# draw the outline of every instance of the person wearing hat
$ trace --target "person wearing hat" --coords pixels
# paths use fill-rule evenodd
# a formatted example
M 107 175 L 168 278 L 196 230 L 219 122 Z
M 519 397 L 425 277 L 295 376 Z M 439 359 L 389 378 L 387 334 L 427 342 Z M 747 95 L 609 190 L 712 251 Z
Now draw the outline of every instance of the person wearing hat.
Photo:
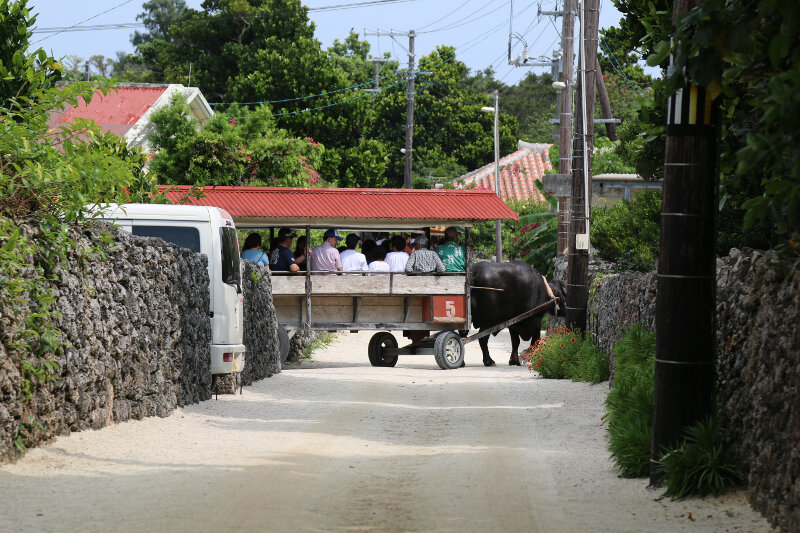
M 436 252 L 444 265 L 447 272 L 461 272 L 465 271 L 465 251 L 463 247 L 457 244 L 459 236 L 457 228 L 453 227 L 449 227 L 445 229 L 445 242 L 441 244 L 436 248 Z
M 253 262 L 260 266 L 269 266 L 269 259 L 266 253 L 261 250 L 262 241 L 262 237 L 259 233 L 253 232 L 248 235 L 243 244 L 243 250 L 241 253 L 241 258 Z
M 296 262 L 294 255 L 291 248 L 292 241 L 297 235 L 288 228 L 280 228 L 277 239 L 277 245 L 270 255 L 270 270 L 278 272 L 298 272 L 300 269 Z
M 342 271 L 342 264 L 339 252 L 336 247 L 339 241 L 343 240 L 336 230 L 331 228 L 324 232 L 323 243 L 312 249 L 310 267 L 312 271 Z
M 340 253 L 343 272 L 354 271 L 367 271 L 369 267 L 364 254 L 357 251 L 356 248 L 357 244 L 362 240 L 356 233 L 349 233 L 345 239 L 346 249 Z
M 427 249 L 428 239 L 424 236 L 419 236 L 414 239 L 414 250 L 405 266 L 406 273 L 419 273 L 446 272 L 445 266 L 435 251 Z

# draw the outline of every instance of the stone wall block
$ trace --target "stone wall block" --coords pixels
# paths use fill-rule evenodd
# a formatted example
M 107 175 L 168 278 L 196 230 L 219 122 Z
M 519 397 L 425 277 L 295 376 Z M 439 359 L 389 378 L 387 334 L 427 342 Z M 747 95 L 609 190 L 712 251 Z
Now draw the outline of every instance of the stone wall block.
M 778 257 L 772 252 L 733 249 L 728 256 L 717 260 L 716 329 L 717 341 L 716 366 L 718 392 L 730 431 L 749 466 L 748 489 L 751 503 L 781 531 L 800 531 L 800 394 L 800 273 L 796 269 L 788 273 L 779 267 Z M 613 345 L 621 338 L 620 329 L 638 320 L 654 330 L 656 290 L 655 273 L 626 273 L 607 275 L 597 282 L 597 295 L 591 304 L 596 312 L 590 312 L 590 328 L 602 350 L 610 356 Z M 557 275 L 565 274 L 566 260 L 564 266 L 556 269 Z
M 0 433 L 0 462 L 18 457 L 13 443 L 22 430 L 30 435 L 25 444 L 30 447 L 60 434 L 89 429 L 99 429 L 111 423 L 151 416 L 167 416 L 178 406 L 210 398 L 210 353 L 211 329 L 208 314 L 210 300 L 206 257 L 168 244 L 159 239 L 136 237 L 111 228 L 115 248 L 108 252 L 108 259 L 80 257 L 74 250 L 69 257 L 69 268 L 57 268 L 57 279 L 51 286 L 56 299 L 54 309 L 62 315 L 55 322 L 63 334 L 64 349 L 55 359 L 60 366 L 59 379 L 40 386 L 27 404 L 16 400 L 21 380 L 19 355 L 6 349 L 19 329 L 19 319 L 12 314 L 0 313 Z M 80 249 L 92 246 L 97 229 L 72 227 L 70 236 Z M 44 430 L 23 427 L 31 416 L 45 426 Z M 30 237 L 38 236 L 38 228 L 24 225 L 23 233 Z

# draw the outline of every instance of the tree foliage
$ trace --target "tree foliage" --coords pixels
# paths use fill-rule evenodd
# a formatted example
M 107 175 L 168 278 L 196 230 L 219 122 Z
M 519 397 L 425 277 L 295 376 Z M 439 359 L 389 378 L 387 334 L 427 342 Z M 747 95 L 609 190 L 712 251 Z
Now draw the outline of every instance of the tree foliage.
M 7 108 L 11 99 L 28 97 L 37 93 L 39 89 L 51 86 L 62 77 L 61 66 L 41 48 L 32 53 L 27 53 L 31 45 L 32 28 L 36 20 L 36 16 L 29 13 L 26 0 L 0 0 L 0 107 Z
M 324 148 L 311 138 L 303 139 L 290 137 L 285 131 L 276 128 L 269 107 L 262 106 L 253 111 L 241 108 L 231 109 L 241 116 L 230 118 L 220 115 L 209 121 L 200 132 L 190 119 L 190 110 L 183 97 L 177 93 L 170 105 L 153 113 L 151 122 L 155 128 L 148 138 L 157 152 L 151 163 L 150 169 L 161 183 L 207 185 L 263 185 L 308 186 L 320 182 L 318 168 Z

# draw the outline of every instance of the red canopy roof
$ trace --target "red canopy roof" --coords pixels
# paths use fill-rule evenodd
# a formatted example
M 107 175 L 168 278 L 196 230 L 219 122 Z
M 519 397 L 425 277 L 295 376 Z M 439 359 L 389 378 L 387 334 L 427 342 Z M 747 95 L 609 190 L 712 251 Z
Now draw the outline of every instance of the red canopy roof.
M 414 189 L 358 189 L 218 186 L 204 188 L 205 199 L 189 199 L 189 204 L 221 207 L 230 213 L 239 227 L 309 225 L 353 228 L 360 227 L 414 227 L 444 225 L 471 225 L 476 222 L 499 219 L 518 219 L 518 215 L 491 191 L 440 189 L 436 190 Z M 192 187 L 177 186 L 165 194 L 172 201 L 180 201 Z

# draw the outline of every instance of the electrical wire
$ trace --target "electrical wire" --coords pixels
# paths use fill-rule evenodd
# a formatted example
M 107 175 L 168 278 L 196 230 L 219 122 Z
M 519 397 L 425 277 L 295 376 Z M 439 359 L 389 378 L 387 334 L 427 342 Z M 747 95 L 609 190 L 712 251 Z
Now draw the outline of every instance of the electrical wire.
M 125 1 L 115 6 L 95 15 L 77 23 L 69 27 L 65 28 L 61 31 L 56 32 L 43 38 L 31 43 L 33 45 L 43 41 L 55 35 L 57 35 L 86 22 L 94 19 L 104 14 L 114 10 L 133 1 L 134 0 L 125 0 Z
M 608 45 L 604 40 L 600 38 L 601 48 L 602 46 L 612 59 L 612 64 L 616 70 L 620 73 L 627 82 L 636 95 L 640 92 L 638 90 L 634 85 L 628 78 L 625 74 L 621 67 L 621 65 L 613 53 Z
M 505 7 L 505 2 L 498 7 L 484 14 L 479 15 L 473 19 L 462 22 L 463 21 L 485 9 L 498 0 L 488 0 L 490 1 L 471 13 L 447 25 L 422 32 L 418 32 L 419 34 L 430 33 L 451 29 L 465 25 L 479 19 L 504 7 Z
M 270 103 L 282 103 L 290 101 L 297 101 L 324 95 L 333 94 L 365 85 L 374 81 L 370 80 L 361 84 L 341 89 L 290 99 L 274 101 L 242 102 L 226 102 L 208 103 L 211 105 L 254 105 Z M 473 48 L 484 41 L 492 34 L 507 23 L 507 20 L 503 20 L 500 24 L 473 38 L 460 45 L 467 47 L 460 51 L 463 53 Z M 373 96 L 376 93 L 366 93 L 351 98 L 325 105 L 296 111 L 274 114 L 271 116 L 282 116 L 296 114 L 308 111 L 314 111 L 330 107 L 369 96 Z M 434 70 L 455 59 L 456 55 L 455 51 L 461 47 L 457 47 L 443 55 L 438 55 L 420 64 L 419 68 L 445 56 L 450 56 L 438 64 L 430 67 L 430 70 Z M 404 76 L 408 69 L 403 69 L 395 73 L 378 79 L 383 79 L 398 76 Z M 381 92 L 405 81 L 405 76 L 399 80 L 386 87 L 382 88 Z M 519 13 L 521 14 L 531 7 L 530 5 L 524 9 Z M 245 117 L 228 117 L 231 118 L 247 118 Z
M 134 0 L 127 0 L 121 4 L 69 27 L 53 27 L 35 28 L 32 33 L 50 33 L 54 35 L 66 32 L 111 30 L 116 29 L 127 29 L 145 27 L 144 22 L 132 22 L 85 26 L 79 26 L 84 23 Z M 305 10 L 322 12 L 354 9 L 400 3 L 415 2 L 419 0 L 367 0 L 367 1 L 316 7 L 302 8 L 298 10 L 284 10 L 259 13 L 251 16 L 253 18 L 297 13 Z M 238 19 L 238 16 L 208 16 L 206 20 L 220 21 Z
M 418 28 L 420 30 L 424 29 L 445 19 L 454 13 L 460 10 L 465 6 L 473 0 L 467 0 L 464 2 L 455 9 L 448 13 L 442 17 L 432 22 Z

